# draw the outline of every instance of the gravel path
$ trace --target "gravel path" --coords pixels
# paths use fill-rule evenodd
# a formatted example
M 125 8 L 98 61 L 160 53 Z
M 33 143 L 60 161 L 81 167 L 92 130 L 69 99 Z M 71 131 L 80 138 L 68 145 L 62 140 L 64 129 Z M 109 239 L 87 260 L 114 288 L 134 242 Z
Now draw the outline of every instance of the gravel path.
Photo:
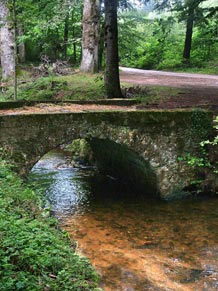
M 120 77 L 122 82 L 128 82 L 128 83 L 161 86 L 167 86 L 181 88 L 209 88 L 218 89 L 218 75 L 195 74 L 187 73 L 180 73 L 168 72 L 149 70 L 143 70 L 130 68 L 120 67 Z

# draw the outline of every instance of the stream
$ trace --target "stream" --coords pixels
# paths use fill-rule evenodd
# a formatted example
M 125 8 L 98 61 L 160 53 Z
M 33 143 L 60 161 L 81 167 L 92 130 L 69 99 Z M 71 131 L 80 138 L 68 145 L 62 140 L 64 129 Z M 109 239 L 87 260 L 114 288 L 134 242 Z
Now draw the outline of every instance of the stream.
M 77 241 L 77 252 L 88 257 L 100 276 L 100 287 L 107 291 L 218 291 L 218 199 L 206 197 L 195 198 L 167 203 L 163 201 L 149 199 L 141 196 L 140 193 L 131 193 L 128 189 L 122 188 L 113 178 L 100 176 L 96 169 L 90 167 L 74 168 L 66 165 L 67 158 L 61 151 L 52 151 L 41 159 L 33 168 L 29 178 L 45 193 L 46 197 L 50 203 L 52 212 L 60 221 L 62 228 L 69 232 L 73 239 Z

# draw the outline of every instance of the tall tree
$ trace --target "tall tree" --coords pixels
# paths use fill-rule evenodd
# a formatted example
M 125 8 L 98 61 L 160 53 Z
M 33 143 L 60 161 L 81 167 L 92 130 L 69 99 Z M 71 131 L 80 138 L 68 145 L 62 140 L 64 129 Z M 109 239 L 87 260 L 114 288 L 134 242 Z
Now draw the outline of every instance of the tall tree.
M 195 22 L 196 22 L 203 19 L 203 10 L 200 6 L 200 4 L 207 0 L 184 0 L 182 1 L 178 1 L 175 6 L 175 10 L 179 12 L 180 16 L 179 14 L 180 19 L 185 21 L 186 23 L 186 29 L 184 46 L 183 53 L 183 58 L 185 62 L 189 62 L 190 61 L 191 53 L 192 42 L 193 30 Z
M 184 42 L 183 57 L 184 61 L 188 63 L 190 62 L 191 52 L 192 42 L 193 30 L 195 23 L 199 22 L 204 19 L 203 11 L 205 10 L 199 5 L 207 0 L 154 0 L 155 5 L 154 6 L 155 8 L 159 10 L 168 8 L 172 11 L 174 11 L 178 12 L 178 17 L 180 21 L 185 21 L 186 25 L 185 41 Z M 146 3 L 150 1 L 151 0 L 140 0 Z
M 15 75 L 15 33 L 13 21 L 12 16 L 8 7 L 8 2 L 5 0 L 0 0 L 0 41 L 1 55 L 2 77 L 3 80 Z
M 118 43 L 118 33 L 117 18 L 117 14 L 118 0 L 104 0 L 105 12 L 105 54 L 106 58 L 105 71 L 105 81 L 104 81 L 106 96 L 108 98 L 123 98 L 120 86 L 119 69 Z
M 66 61 L 67 59 L 67 51 L 68 47 L 69 31 L 69 15 L 68 13 L 65 19 L 64 26 L 64 36 L 63 51 L 63 57 Z
M 19 62 L 21 63 L 25 63 L 26 59 L 26 55 L 25 44 L 23 40 L 22 39 L 24 35 L 24 31 L 23 26 L 18 24 L 17 29 L 17 33 L 19 41 L 18 42 L 18 50 Z
M 100 0 L 84 0 L 83 13 L 83 24 L 82 47 L 82 54 L 81 71 L 85 72 L 94 73 L 98 71 L 98 67 L 99 61 L 98 63 L 99 47 L 99 39 L 100 17 Z

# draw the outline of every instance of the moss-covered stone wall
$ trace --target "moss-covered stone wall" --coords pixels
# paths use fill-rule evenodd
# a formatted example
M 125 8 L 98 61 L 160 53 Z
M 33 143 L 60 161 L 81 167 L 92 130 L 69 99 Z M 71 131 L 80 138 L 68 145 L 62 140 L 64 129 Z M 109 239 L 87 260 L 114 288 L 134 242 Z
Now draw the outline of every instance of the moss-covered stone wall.
M 185 163 L 178 161 L 178 157 L 182 157 L 188 152 L 192 153 L 197 151 L 199 142 L 208 136 L 212 127 L 212 113 L 200 110 L 192 111 L 160 111 L 92 112 L 48 114 L 0 116 L 0 144 L 4 151 L 6 153 L 13 157 L 20 173 L 24 174 L 29 171 L 34 164 L 39 160 L 41 156 L 57 146 L 77 138 L 92 138 L 107 139 L 120 144 L 124 144 L 138 154 L 149 163 L 152 170 L 155 174 L 157 183 L 156 188 L 162 198 L 167 199 L 181 194 L 181 190 L 188 186 L 193 178 L 194 174 Z

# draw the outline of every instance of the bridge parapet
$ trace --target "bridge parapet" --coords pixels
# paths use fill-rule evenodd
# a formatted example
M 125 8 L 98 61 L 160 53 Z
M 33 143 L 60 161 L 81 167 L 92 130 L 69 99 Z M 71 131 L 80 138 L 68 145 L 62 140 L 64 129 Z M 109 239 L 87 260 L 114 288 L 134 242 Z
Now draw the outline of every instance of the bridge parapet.
M 181 194 L 183 189 L 189 185 L 195 174 L 186 164 L 178 160 L 178 157 L 182 157 L 188 153 L 193 153 L 198 151 L 198 145 L 200 141 L 208 136 L 212 127 L 212 113 L 203 110 L 189 111 L 177 110 L 179 111 L 139 111 L 119 112 L 121 111 L 67 113 L 18 115 L 0 116 L 0 145 L 14 160 L 20 174 L 26 174 L 32 167 L 44 154 L 60 145 L 71 141 L 78 138 L 93 138 L 108 139 L 120 144 L 124 144 L 148 161 L 156 176 L 157 185 L 156 188 L 160 196 L 165 199 Z

